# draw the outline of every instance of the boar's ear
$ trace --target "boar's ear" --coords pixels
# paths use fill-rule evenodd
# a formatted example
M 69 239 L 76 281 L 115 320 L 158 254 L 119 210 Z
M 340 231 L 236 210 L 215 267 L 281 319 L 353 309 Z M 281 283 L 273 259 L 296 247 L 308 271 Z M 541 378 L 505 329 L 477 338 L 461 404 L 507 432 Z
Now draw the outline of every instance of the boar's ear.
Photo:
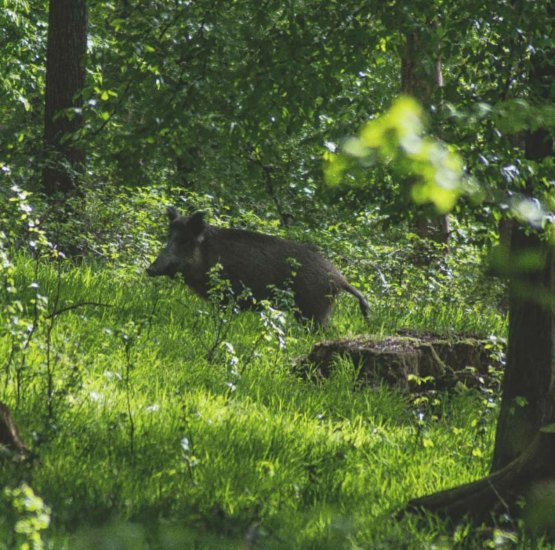
M 189 219 L 188 225 L 195 236 L 197 236 L 201 234 L 205 227 L 204 216 L 205 216 L 204 212 L 195 212 Z
M 168 206 L 166 211 L 167 215 L 168 218 L 170 222 L 174 221 L 179 215 L 176 208 L 172 206 Z

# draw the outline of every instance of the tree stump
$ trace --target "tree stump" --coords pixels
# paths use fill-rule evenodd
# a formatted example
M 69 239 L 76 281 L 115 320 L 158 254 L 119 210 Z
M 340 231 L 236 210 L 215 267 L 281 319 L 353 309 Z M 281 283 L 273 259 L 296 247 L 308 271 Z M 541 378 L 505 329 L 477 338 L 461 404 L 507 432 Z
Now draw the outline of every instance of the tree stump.
M 467 387 L 498 385 L 501 362 L 499 356 L 499 349 L 495 349 L 490 340 L 458 335 L 446 337 L 428 333 L 423 333 L 418 335 L 374 336 L 370 335 L 353 338 L 321 342 L 315 345 L 302 365 L 303 370 L 313 376 L 326 378 L 332 374 L 338 358 L 346 358 L 352 361 L 358 371 L 359 382 L 368 385 L 379 385 L 384 383 L 405 391 L 415 392 L 424 389 L 449 389 L 461 384 Z

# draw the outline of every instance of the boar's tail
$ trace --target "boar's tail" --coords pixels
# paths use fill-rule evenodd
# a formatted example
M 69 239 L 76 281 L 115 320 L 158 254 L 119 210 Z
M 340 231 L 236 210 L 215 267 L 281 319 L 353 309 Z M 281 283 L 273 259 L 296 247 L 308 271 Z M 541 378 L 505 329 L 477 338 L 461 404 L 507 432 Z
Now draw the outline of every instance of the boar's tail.
M 369 307 L 367 302 L 365 298 L 362 293 L 352 286 L 346 281 L 341 284 L 341 288 L 347 292 L 353 295 L 358 299 L 360 307 L 362 314 L 365 318 L 368 318 L 368 311 Z

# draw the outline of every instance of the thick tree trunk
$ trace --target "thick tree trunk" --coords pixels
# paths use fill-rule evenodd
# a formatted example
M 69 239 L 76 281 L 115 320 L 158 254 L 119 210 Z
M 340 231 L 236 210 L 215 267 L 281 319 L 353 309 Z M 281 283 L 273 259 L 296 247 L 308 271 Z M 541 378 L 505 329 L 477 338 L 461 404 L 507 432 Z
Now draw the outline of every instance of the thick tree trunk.
M 535 435 L 530 444 L 521 455 L 502 469 L 487 477 L 474 482 L 410 501 L 405 511 L 427 510 L 455 521 L 467 516 L 479 523 L 491 520 L 492 515 L 507 514 L 511 517 L 523 516 L 530 527 L 541 531 L 553 530 L 552 508 L 554 495 L 553 488 L 555 481 L 555 424 L 545 428 Z
M 492 471 L 502 468 L 521 454 L 541 427 L 555 421 L 555 319 L 553 298 L 555 294 L 555 250 L 541 239 L 536 232 L 528 231 L 514 223 L 511 238 L 511 264 L 516 270 L 511 279 L 509 302 L 509 339 L 507 365 L 503 386 L 503 400 L 497 429 Z M 541 101 L 549 101 L 555 76 L 555 66 L 551 59 L 534 57 L 531 74 L 534 99 Z M 525 151 L 527 159 L 538 161 L 553 155 L 553 141 L 548 131 L 539 129 L 526 136 Z M 530 253 L 535 255 L 536 265 L 530 265 Z M 528 192 L 532 194 L 534 182 L 530 182 Z M 524 261 L 528 257 L 528 266 Z
M 528 271 L 514 274 L 511 281 L 509 303 L 509 330 L 507 366 L 503 383 L 503 397 L 492 464 L 492 471 L 500 469 L 515 459 L 528 447 L 536 433 L 542 426 L 555 421 L 555 318 L 552 299 L 555 294 L 555 254 L 553 249 L 542 242 L 536 233 L 527 234 L 523 228 L 514 224 L 511 242 L 511 262 L 518 272 L 527 268 L 522 264 L 525 256 L 529 259 L 531 254 L 536 254 L 536 260 L 542 264 L 539 268 L 528 267 Z
M 67 194 L 77 189 L 77 175 L 84 165 L 85 155 L 83 148 L 75 138 L 75 133 L 82 127 L 81 102 L 79 95 L 84 85 L 85 70 L 84 66 L 87 38 L 87 12 L 85 0 L 49 0 L 49 20 L 47 46 L 45 107 L 45 141 L 47 157 L 43 175 L 44 190 L 51 196 L 58 193 Z
M 424 509 L 455 520 L 467 515 L 478 522 L 490 521 L 492 514 L 507 513 L 511 516 L 524 517 L 528 526 L 544 531 L 552 529 L 552 510 L 555 499 L 555 407 L 555 310 L 553 300 L 555 293 L 555 255 L 553 247 L 549 247 L 534 233 L 527 235 L 523 228 L 514 228 L 511 244 L 512 253 L 539 251 L 540 268 L 535 266 L 524 274 L 517 268 L 511 280 L 510 319 L 507 365 L 503 387 L 503 398 L 496 439 L 491 475 L 475 482 L 410 501 L 407 507 L 409 511 Z
M 497 429 L 492 471 L 502 468 L 517 457 L 527 448 L 535 434 L 542 426 L 555 421 L 555 316 L 553 299 L 555 295 L 555 250 L 541 239 L 537 233 L 513 224 L 511 243 L 510 263 L 516 272 L 512 274 L 509 301 L 509 335 L 507 367 L 503 385 L 503 400 Z M 532 88 L 532 99 L 542 103 L 552 101 L 552 87 L 555 80 L 555 65 L 546 51 L 533 57 L 530 77 Z M 549 132 L 540 128 L 526 136 L 525 147 L 526 158 L 537 162 L 553 155 L 553 141 Z M 531 181 L 527 191 L 532 195 L 535 182 Z M 535 255 L 536 266 L 530 263 L 530 253 Z M 528 265 L 523 261 L 528 257 Z
M 543 240 L 534 228 L 514 225 L 511 238 L 510 264 L 509 332 L 507 364 L 503 387 L 503 397 L 495 444 L 491 475 L 479 481 L 409 502 L 408 509 L 426 509 L 455 519 L 467 515 L 479 521 L 487 521 L 493 512 L 504 511 L 524 517 L 529 527 L 549 531 L 553 536 L 553 505 L 555 498 L 555 347 L 555 248 Z M 540 102 L 551 102 L 555 77 L 553 56 L 544 51 L 541 58 L 534 57 L 531 74 L 532 98 Z M 529 135 L 526 141 L 526 158 L 539 161 L 553 154 L 553 142 L 547 130 L 539 129 Z M 532 192 L 537 182 L 531 180 L 528 191 Z
M 442 65 L 438 53 L 420 33 L 414 31 L 406 34 L 405 39 L 406 39 L 405 48 L 401 61 L 401 91 L 405 94 L 413 96 L 425 106 L 429 106 L 434 92 L 438 88 L 443 87 Z

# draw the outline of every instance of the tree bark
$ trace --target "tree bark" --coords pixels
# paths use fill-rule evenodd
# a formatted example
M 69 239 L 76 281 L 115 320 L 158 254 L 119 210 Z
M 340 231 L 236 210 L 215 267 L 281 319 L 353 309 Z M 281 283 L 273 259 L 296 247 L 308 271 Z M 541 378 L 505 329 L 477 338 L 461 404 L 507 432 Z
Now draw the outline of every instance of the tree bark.
M 23 461 L 32 458 L 32 454 L 20 437 L 18 429 L 13 419 L 10 409 L 4 403 L 0 403 L 0 456 L 8 457 L 17 462 Z
M 528 526 L 555 535 L 553 527 L 553 503 L 555 499 L 555 362 L 555 248 L 541 237 L 536 228 L 519 226 L 515 223 L 512 231 L 508 265 L 510 265 L 509 330 L 507 364 L 503 386 L 503 396 L 496 436 L 491 475 L 481 480 L 433 495 L 409 501 L 408 510 L 426 509 L 454 519 L 467 515 L 478 521 L 487 521 L 493 512 L 506 511 L 513 515 L 523 516 Z M 530 77 L 531 98 L 540 104 L 551 103 L 555 78 L 555 64 L 553 60 L 553 49 L 547 49 L 533 56 Z M 525 153 L 529 160 L 539 161 L 553 154 L 553 141 L 548 131 L 540 128 L 527 136 Z M 527 190 L 530 195 L 537 186 L 537 181 L 530 181 Z M 522 498 L 526 506 L 522 510 Z
M 537 261 L 542 263 L 541 267 L 524 272 L 516 273 L 511 277 L 509 304 L 509 330 L 507 364 L 502 390 L 503 396 L 492 463 L 492 471 L 499 470 L 519 456 L 529 445 L 533 437 L 542 426 L 555 421 L 555 318 L 549 298 L 555 296 L 555 256 L 553 248 L 542 242 L 536 233 L 526 234 L 524 228 L 515 224 L 511 241 L 511 263 L 518 266 L 525 254 L 535 253 Z
M 553 299 L 555 295 L 555 250 L 534 231 L 528 230 L 514 223 L 511 238 L 510 264 L 516 267 L 516 272 L 511 275 L 509 301 L 509 331 L 507 367 L 503 384 L 503 399 L 497 428 L 492 470 L 498 470 L 516 458 L 529 444 L 534 435 L 542 426 L 555 421 L 555 315 Z M 555 79 L 555 63 L 546 57 L 540 59 L 537 54 L 533 59 L 530 77 L 533 97 L 536 101 L 551 101 L 551 88 Z M 553 141 L 549 132 L 541 128 L 527 135 L 525 145 L 526 159 L 538 161 L 553 155 Z M 525 265 L 523 258 L 530 257 L 530 253 L 534 254 L 537 267 Z M 535 181 L 528 184 L 528 193 L 532 195 Z
M 404 52 L 401 61 L 401 89 L 402 93 L 413 96 L 425 106 L 429 106 L 434 92 L 438 88 L 443 87 L 442 65 L 438 52 L 434 51 L 435 47 L 430 48 L 429 42 L 422 36 L 422 32 L 412 31 L 405 35 L 406 40 Z
M 434 91 L 443 86 L 442 64 L 437 47 L 431 40 L 427 39 L 422 31 L 411 31 L 405 35 L 406 42 L 401 61 L 401 93 L 415 97 L 426 109 L 430 108 Z M 431 208 L 418 208 L 415 224 L 415 231 L 420 237 L 447 245 L 449 238 L 449 219 L 447 215 L 434 214 Z M 429 263 L 426 258 L 421 258 L 425 263 Z M 409 180 L 408 185 L 414 183 Z
M 85 153 L 75 134 L 83 125 L 80 94 L 84 86 L 85 72 L 84 60 L 86 52 L 87 36 L 87 12 L 85 0 L 49 0 L 49 20 L 47 44 L 45 109 L 44 129 L 46 152 L 46 162 L 43 173 L 43 185 L 47 195 L 69 194 L 78 188 L 77 177 L 85 162 Z
M 553 493 L 550 487 L 555 481 L 555 462 L 553 458 L 555 451 L 555 425 L 551 425 L 538 432 L 522 454 L 502 469 L 480 480 L 410 501 L 405 511 L 415 511 L 426 510 L 441 516 L 456 521 L 466 516 L 471 518 L 476 522 L 488 522 L 494 515 L 507 514 L 511 517 L 523 516 L 538 530 L 553 529 L 551 512 Z M 543 518 L 542 509 L 549 512 L 547 517 Z M 541 487 L 550 489 L 543 492 Z
M 539 246 L 543 266 L 526 273 L 524 277 L 518 271 L 511 277 L 510 320 L 507 365 L 504 381 L 502 406 L 497 431 L 491 475 L 475 482 L 410 501 L 407 506 L 408 512 L 424 509 L 455 520 L 467 515 L 478 522 L 490 522 L 492 514 L 508 513 L 511 517 L 522 516 L 530 527 L 544 531 L 552 529 L 552 508 L 555 496 L 552 489 L 555 485 L 555 393 L 555 311 L 552 300 L 555 295 L 555 253 L 534 234 L 527 235 L 521 227 L 513 230 L 512 251 L 531 251 L 530 246 Z M 549 518 L 544 518 L 545 510 L 549 511 Z

